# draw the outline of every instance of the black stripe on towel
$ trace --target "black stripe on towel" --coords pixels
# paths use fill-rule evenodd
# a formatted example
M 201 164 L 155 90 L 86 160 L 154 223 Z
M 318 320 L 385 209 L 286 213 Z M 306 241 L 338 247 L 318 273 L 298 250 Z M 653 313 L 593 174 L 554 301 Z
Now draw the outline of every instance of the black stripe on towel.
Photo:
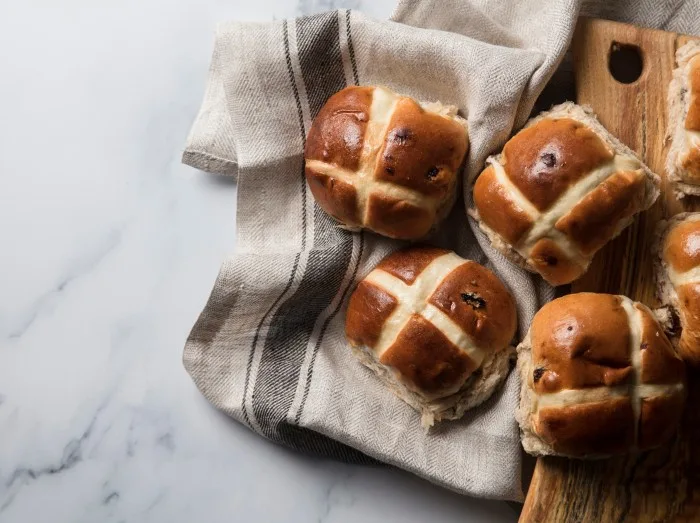
M 352 276 L 348 285 L 343 292 L 341 299 L 337 307 L 327 318 L 323 326 L 316 343 L 310 364 L 307 371 L 307 377 L 304 391 L 301 403 L 295 418 L 295 423 L 298 424 L 306 402 L 313 374 L 313 370 L 315 363 L 317 354 L 323 340 L 326 331 L 329 324 L 337 314 L 342 306 L 352 285 L 353 285 L 362 259 L 365 238 L 363 232 L 359 232 L 359 237 L 360 241 L 359 252 L 353 270 Z M 354 84 L 358 86 L 358 76 L 355 61 L 350 22 L 350 10 L 346 10 L 346 34 L 348 49 L 348 54 L 351 60 L 353 73 Z
M 302 400 L 295 417 L 294 423 L 283 422 L 278 429 L 281 437 L 290 445 L 304 452 L 320 456 L 333 458 L 352 463 L 377 464 L 376 460 L 365 455 L 355 449 L 299 425 L 301 416 L 307 399 L 317 355 L 330 322 L 335 318 L 342 306 L 355 280 L 362 259 L 365 239 L 362 231 L 359 235 L 359 246 L 357 258 L 352 269 L 352 275 L 342 292 L 341 299 L 335 308 L 326 318 L 314 346 L 311 360 L 307 372 Z M 358 85 L 356 66 L 354 60 L 354 50 L 352 46 L 352 38 L 349 24 L 350 12 L 346 10 L 346 31 L 348 46 L 348 54 L 351 58 L 353 73 L 354 84 Z
M 314 212 L 313 246 L 310 251 L 304 273 L 296 291 L 282 303 L 272 317 L 263 348 L 253 392 L 253 411 L 264 435 L 278 441 L 277 426 L 286 419 L 294 397 L 305 356 L 305 350 L 318 317 L 329 305 L 339 290 L 352 254 L 352 236 L 338 229 L 331 219 L 315 205 Z M 308 97 L 311 117 L 315 116 L 328 98 L 345 85 L 340 51 L 338 21 L 336 12 L 297 19 L 297 45 L 301 70 Z M 287 44 L 284 52 L 289 52 Z M 290 81 L 295 85 L 293 76 Z
M 359 79 L 356 62 L 353 42 L 352 38 L 351 25 L 351 11 L 346 9 L 346 35 L 349 55 L 351 63 L 353 74 L 354 84 L 359 86 Z
M 264 347 L 253 393 L 253 410 L 264 434 L 274 440 L 306 453 L 358 463 L 374 463 L 375 461 L 354 449 L 316 432 L 290 423 L 287 419 L 298 384 L 310 337 L 319 317 L 330 305 L 333 299 L 341 290 L 342 283 L 351 261 L 353 244 L 352 235 L 337 228 L 337 224 L 315 204 L 314 217 L 313 244 L 302 280 L 294 294 L 280 306 L 272 319 Z M 338 11 L 297 20 L 297 43 L 301 72 L 306 89 L 311 117 L 315 117 L 328 98 L 346 85 L 340 48 Z M 342 306 L 342 300 L 325 321 L 313 354 L 307 374 L 301 409 L 306 399 L 316 354 L 327 326 Z M 353 282 L 348 282 L 342 293 L 343 300 Z M 359 254 L 352 271 L 355 276 L 360 259 Z M 360 252 L 365 239 L 360 235 Z

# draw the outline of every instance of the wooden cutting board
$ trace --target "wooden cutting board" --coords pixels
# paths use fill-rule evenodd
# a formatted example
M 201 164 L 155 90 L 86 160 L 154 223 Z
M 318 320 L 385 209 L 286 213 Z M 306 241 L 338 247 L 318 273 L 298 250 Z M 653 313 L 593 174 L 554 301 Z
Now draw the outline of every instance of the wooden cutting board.
M 591 106 L 604 126 L 642 156 L 649 167 L 664 178 L 662 195 L 655 206 L 643 214 L 615 240 L 599 252 L 586 275 L 572 285 L 572 292 L 591 291 L 623 294 L 654 307 L 658 305 L 654 293 L 652 245 L 658 220 L 685 210 L 700 210 L 698 199 L 678 202 L 666 186 L 664 168 L 668 145 L 666 138 L 667 110 L 667 91 L 675 64 L 675 50 L 690 39 L 680 35 L 594 19 L 581 19 L 572 43 L 577 103 Z M 700 521 L 700 375 L 690 375 L 691 389 L 683 425 L 675 440 L 658 450 L 633 456 L 597 461 L 570 460 L 550 457 L 538 459 L 520 518 L 520 522 L 623 522 Z M 611 60 L 618 76 L 632 73 L 636 52 L 637 48 L 643 64 L 641 76 L 633 83 L 621 83 L 614 78 L 610 70 Z

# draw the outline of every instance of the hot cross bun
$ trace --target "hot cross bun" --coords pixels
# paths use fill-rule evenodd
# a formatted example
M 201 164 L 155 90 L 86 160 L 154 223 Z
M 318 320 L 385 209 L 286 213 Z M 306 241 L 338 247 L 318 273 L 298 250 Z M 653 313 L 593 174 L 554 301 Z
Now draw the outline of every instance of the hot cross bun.
M 700 368 L 700 213 L 684 213 L 673 217 L 669 221 L 660 223 L 658 252 L 659 258 L 657 269 L 658 296 L 663 305 L 671 308 L 675 317 L 680 320 L 680 333 L 672 328 L 673 340 L 677 345 L 680 353 L 687 363 Z
M 422 105 L 410 98 L 398 95 L 383 87 L 348 87 L 333 95 L 319 112 L 309 131 L 305 151 L 305 170 L 307 182 L 319 206 L 351 231 L 366 228 L 388 237 L 413 240 L 426 236 L 447 214 L 455 201 L 460 170 L 468 148 L 466 121 L 456 115 L 456 108 L 443 106 L 438 103 Z
M 537 455 L 553 454 L 581 458 L 594 458 L 657 447 L 669 439 L 679 425 L 686 396 L 685 367 L 650 310 L 642 304 L 623 296 L 591 293 L 577 293 L 554 300 L 543 307 L 535 316 L 528 333 L 518 348 L 518 367 L 521 377 L 521 404 L 516 416 L 520 424 L 523 446 L 527 452 Z
M 674 184 L 676 194 L 681 197 L 687 194 L 700 196 L 700 41 L 691 41 L 677 50 L 676 57 L 677 65 L 668 92 L 669 121 L 668 136 L 672 139 L 666 166 L 669 178 Z
M 516 329 L 516 307 L 510 292 L 492 272 L 477 263 L 463 259 L 453 252 L 430 247 L 416 247 L 398 251 L 382 260 L 370 274 L 360 282 L 349 301 L 346 319 L 346 335 L 357 356 L 403 399 L 423 414 L 422 422 L 429 427 L 435 420 L 460 418 L 467 409 L 486 400 L 508 374 L 510 358 L 515 354 L 511 345 Z
M 659 177 L 648 170 L 634 153 L 605 130 L 589 112 L 571 103 L 564 103 L 534 119 L 506 143 L 501 154 L 488 159 L 489 165 L 476 180 L 473 192 L 475 209 L 472 213 L 495 247 L 514 262 L 539 275 L 553 285 L 567 284 L 580 277 L 587 269 L 595 253 L 611 239 L 632 222 L 635 214 L 651 206 L 659 195 Z

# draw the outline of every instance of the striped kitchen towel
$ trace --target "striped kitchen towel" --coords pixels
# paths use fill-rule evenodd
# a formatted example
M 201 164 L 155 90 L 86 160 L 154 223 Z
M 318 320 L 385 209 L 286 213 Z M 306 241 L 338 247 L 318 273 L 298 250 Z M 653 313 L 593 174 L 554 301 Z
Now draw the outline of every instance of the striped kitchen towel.
M 188 139 L 182 161 L 205 171 L 238 176 L 237 241 L 235 255 L 224 262 L 209 300 L 185 344 L 184 363 L 199 389 L 214 406 L 271 440 L 308 453 L 356 463 L 384 462 L 406 469 L 433 482 L 472 496 L 521 500 L 519 431 L 512 415 L 518 403 L 519 379 L 513 372 L 499 393 L 459 421 L 444 423 L 425 434 L 417 414 L 378 382 L 374 375 L 354 359 L 344 340 L 344 308 L 355 283 L 400 243 L 368 233 L 351 233 L 342 229 L 315 205 L 304 179 L 303 152 L 306 134 L 315 115 L 332 94 L 348 85 L 383 85 L 423 101 L 439 101 L 458 106 L 469 123 L 471 147 L 465 169 L 464 198 L 430 242 L 454 249 L 463 256 L 489 265 L 511 289 L 518 303 L 520 333 L 526 332 L 533 314 L 554 292 L 539 279 L 506 262 L 466 218 L 465 209 L 470 199 L 470 182 L 483 167 L 486 156 L 501 147 L 513 129 L 525 123 L 535 100 L 568 48 L 581 0 L 529 0 L 511 3 L 498 0 L 401 1 L 391 21 L 374 21 L 356 12 L 342 10 L 304 18 L 260 24 L 225 23 L 219 26 L 205 97 Z

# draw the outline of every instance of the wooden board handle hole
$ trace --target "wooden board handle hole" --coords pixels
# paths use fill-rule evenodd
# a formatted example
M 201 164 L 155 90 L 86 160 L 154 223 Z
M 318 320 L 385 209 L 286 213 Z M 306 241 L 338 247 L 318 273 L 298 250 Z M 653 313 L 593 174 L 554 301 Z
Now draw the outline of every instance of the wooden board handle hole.
M 608 69 L 615 80 L 623 84 L 631 84 L 637 81 L 643 72 L 644 64 L 642 52 L 638 46 L 630 44 L 625 44 L 613 41 L 610 47 L 608 59 Z

